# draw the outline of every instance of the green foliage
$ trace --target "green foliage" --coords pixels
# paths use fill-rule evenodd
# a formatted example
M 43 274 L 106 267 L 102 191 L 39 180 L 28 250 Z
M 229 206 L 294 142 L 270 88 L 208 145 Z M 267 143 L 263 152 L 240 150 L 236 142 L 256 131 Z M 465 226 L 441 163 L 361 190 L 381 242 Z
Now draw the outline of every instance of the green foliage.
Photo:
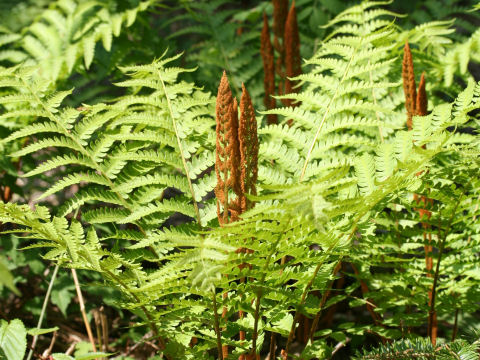
M 418 339 L 414 341 L 400 341 L 380 347 L 355 358 L 364 360 L 371 359 L 379 360 L 396 359 L 408 360 L 413 359 L 430 359 L 430 358 L 447 360 L 452 359 L 477 359 L 479 346 L 478 341 L 471 343 L 464 340 L 458 340 L 454 342 L 437 346 L 433 346 L 427 339 Z
M 7 360 L 19 359 L 23 358 L 25 353 L 27 344 L 26 340 L 27 334 L 26 330 L 23 324 L 20 320 L 16 319 L 9 323 L 4 320 L 0 320 L 0 348 L 2 357 L 5 356 Z
M 454 36 L 448 16 L 424 15 L 426 20 L 403 20 L 391 2 L 361 2 L 347 8 L 342 1 L 298 1 L 304 68 L 298 79 L 298 92 L 278 97 L 293 100 L 295 105 L 258 113 L 259 155 L 257 195 L 249 197 L 256 204 L 236 222 L 219 227 L 215 194 L 215 89 L 223 68 L 229 73 L 234 94 L 245 81 L 256 104 L 261 104 L 263 76 L 259 53 L 261 12 L 273 13 L 269 1 L 241 11 L 227 0 L 166 2 L 163 9 L 153 2 L 82 2 L 55 0 L 21 31 L 3 29 L 0 75 L 0 161 L 5 182 L 16 193 L 12 201 L 0 201 L 1 248 L 16 266 L 0 259 L 1 284 L 18 294 L 22 280 L 15 276 L 17 267 L 29 265 L 39 275 L 45 270 L 25 255 L 68 268 L 84 270 L 86 282 L 110 292 L 113 306 L 134 314 L 141 340 L 156 344 L 157 353 L 172 359 L 207 359 L 217 355 L 218 345 L 229 345 L 231 359 L 253 351 L 266 355 L 275 336 L 279 347 L 288 348 L 302 316 L 317 320 L 298 356 L 306 359 L 331 357 L 344 347 L 361 359 L 426 358 L 473 358 L 478 348 L 477 342 L 445 341 L 466 335 L 478 325 L 479 193 L 479 134 L 480 85 L 466 75 L 468 61 L 478 59 L 475 33 L 461 38 Z M 401 50 L 407 38 L 413 49 L 416 70 L 426 70 L 429 115 L 413 117 L 413 130 L 405 131 L 404 95 L 401 86 Z M 170 47 L 160 56 L 155 49 L 145 50 L 142 62 L 116 55 L 132 54 L 123 41 L 136 22 L 162 23 L 161 31 Z M 0 323 L 0 346 L 9 360 L 23 357 L 27 332 L 21 321 Z M 75 296 L 69 277 L 63 274 L 54 285 L 51 301 L 67 319 Z M 72 85 L 94 74 L 102 74 L 108 100 L 94 97 L 89 105 Z M 425 336 L 433 313 L 438 319 L 438 345 L 433 345 Z M 262 114 L 279 114 L 280 124 L 262 126 Z M 426 269 L 425 246 L 432 246 L 433 269 Z M 103 354 L 79 352 L 74 359 L 98 358 Z M 73 359 L 58 351 L 53 359 Z

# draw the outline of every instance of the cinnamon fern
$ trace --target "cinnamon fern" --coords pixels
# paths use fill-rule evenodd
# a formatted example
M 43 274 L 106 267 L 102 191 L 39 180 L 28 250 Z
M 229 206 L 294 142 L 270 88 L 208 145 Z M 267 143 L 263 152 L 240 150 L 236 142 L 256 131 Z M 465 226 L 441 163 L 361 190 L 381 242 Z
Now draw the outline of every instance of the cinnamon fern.
M 82 270 L 86 285 L 95 284 L 116 294 L 110 305 L 127 315 L 131 332 L 143 336 L 138 346 L 150 349 L 150 355 L 170 359 L 328 359 L 342 356 L 362 359 L 477 358 L 478 342 L 475 335 L 480 301 L 478 262 L 480 246 L 479 120 L 480 84 L 464 74 L 466 59 L 475 59 L 474 34 L 456 40 L 450 19 L 439 19 L 402 29 L 407 21 L 391 1 L 361 1 L 348 8 L 344 1 L 262 1 L 252 5 L 227 1 L 171 1 L 83 2 L 55 0 L 18 34 L 2 28 L 0 38 L 0 191 L 1 251 L 12 238 L 24 252 L 38 254 L 44 263 Z M 8 275 L 7 289 L 23 290 L 9 271 L 3 271 L 4 258 L 15 259 L 10 252 L 0 255 L 1 272 Z M 158 34 L 147 49 L 140 48 L 150 41 L 143 27 L 158 25 Z M 137 50 L 152 58 L 136 58 Z M 0 333 L 0 358 L 5 343 Z

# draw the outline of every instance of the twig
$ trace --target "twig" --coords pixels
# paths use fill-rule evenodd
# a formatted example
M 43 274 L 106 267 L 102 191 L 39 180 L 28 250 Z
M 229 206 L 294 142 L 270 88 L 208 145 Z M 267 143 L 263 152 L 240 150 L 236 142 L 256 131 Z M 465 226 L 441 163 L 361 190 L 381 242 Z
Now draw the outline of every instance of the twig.
M 37 324 L 37 328 L 35 329 L 40 329 L 42 325 L 43 319 L 46 312 L 46 310 L 49 299 L 53 286 L 55 280 L 59 269 L 59 265 L 57 264 L 54 269 L 44 300 L 38 323 Z M 30 360 L 32 356 L 37 342 L 38 336 L 39 335 L 35 335 L 33 338 L 31 347 L 26 360 Z
M 49 357 L 52 352 L 54 344 L 55 344 L 57 336 L 57 332 L 56 330 L 53 334 L 52 339 L 51 341 L 48 349 L 43 352 L 42 357 L 47 358 Z
M 100 314 L 98 310 L 96 309 L 95 309 L 92 311 L 93 315 L 95 324 L 95 328 L 97 337 L 99 344 L 99 349 L 102 349 L 103 347 L 103 337 L 101 331 L 101 325 Z
M 347 345 L 351 340 L 352 339 L 347 337 L 344 342 L 339 342 L 335 347 L 331 354 L 331 358 L 341 349 Z
M 97 351 L 91 328 L 86 314 L 85 307 L 81 290 L 77 275 L 76 270 L 72 268 L 71 270 L 79 302 L 80 306 L 80 310 L 82 314 L 83 319 L 88 336 L 90 342 L 92 346 L 92 350 L 97 353 Z

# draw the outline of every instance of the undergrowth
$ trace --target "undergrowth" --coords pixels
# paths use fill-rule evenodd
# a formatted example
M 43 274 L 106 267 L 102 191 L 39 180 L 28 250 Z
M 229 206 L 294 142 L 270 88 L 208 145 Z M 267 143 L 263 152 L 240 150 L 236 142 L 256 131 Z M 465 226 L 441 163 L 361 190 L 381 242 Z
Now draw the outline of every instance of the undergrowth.
M 46 3 L 21 2 L 30 11 L 20 14 L 21 4 L 8 8 L 11 16 L 21 16 L 20 26 L 11 20 L 0 28 L 0 206 L 2 307 L 0 325 L 0 358 L 74 359 L 342 359 L 469 359 L 478 358 L 479 285 L 479 134 L 480 83 L 476 83 L 478 6 L 452 1 L 413 1 L 414 10 L 392 1 L 351 2 L 310 0 L 279 0 L 238 3 L 230 1 L 93 1 L 57 0 Z M 75 329 L 65 327 L 57 314 L 75 323 Z

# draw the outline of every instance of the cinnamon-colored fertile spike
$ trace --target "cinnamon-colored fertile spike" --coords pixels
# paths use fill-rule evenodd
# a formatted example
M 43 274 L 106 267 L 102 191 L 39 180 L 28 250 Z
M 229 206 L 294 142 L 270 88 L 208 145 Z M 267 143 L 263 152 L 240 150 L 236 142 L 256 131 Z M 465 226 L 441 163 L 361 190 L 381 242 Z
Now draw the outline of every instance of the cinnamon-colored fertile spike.
M 268 23 L 268 19 L 265 13 L 263 15 L 264 22 L 262 31 L 261 36 L 261 54 L 263 62 L 264 74 L 264 93 L 265 91 L 264 102 L 265 108 L 268 110 L 275 108 L 276 104 L 275 99 L 271 96 L 275 95 L 275 75 L 274 54 L 274 50 L 270 38 L 270 33 Z M 273 114 L 267 114 L 267 124 L 274 124 L 278 123 L 277 115 Z
M 236 106 L 229 86 L 227 77 L 224 71 L 218 90 L 216 108 L 216 160 L 215 167 L 217 179 L 217 184 L 215 188 L 215 194 L 217 198 L 217 214 L 220 225 L 230 222 L 230 202 L 228 198 L 229 189 L 234 189 L 239 187 L 239 150 L 237 134 L 238 132 L 238 119 Z M 220 209 L 223 208 L 223 213 Z
M 412 56 L 408 41 L 404 45 L 404 55 L 402 65 L 402 77 L 405 96 L 405 105 L 407 112 L 407 126 L 409 130 L 412 128 L 412 118 L 415 114 L 416 108 L 416 86 L 415 82 Z
M 276 38 L 283 38 L 284 34 L 285 23 L 287 18 L 288 10 L 288 0 L 272 0 L 273 4 L 273 31 Z
M 285 87 L 285 93 L 288 94 L 298 90 L 293 88 L 298 83 L 287 78 L 295 77 L 301 74 L 301 68 L 300 45 L 299 35 L 295 5 L 295 1 L 294 0 L 289 11 L 285 27 L 285 68 L 286 72 Z M 291 105 L 292 100 L 288 100 L 284 105 Z
M 239 194 L 240 204 L 240 208 L 242 213 L 251 208 L 254 204 L 244 194 L 256 195 L 256 183 L 258 175 L 258 156 L 259 146 L 257 134 L 257 124 L 254 110 L 250 96 L 243 83 L 242 85 L 242 94 L 240 104 L 240 115 L 238 133 L 240 156 L 240 174 L 241 194 Z
M 287 19 L 288 11 L 288 0 L 272 0 L 273 4 L 273 29 L 274 37 L 273 46 L 277 53 L 277 58 L 275 64 L 275 70 L 279 77 L 278 88 L 278 94 L 281 95 L 285 93 L 284 86 L 284 81 L 285 73 L 284 69 L 285 65 L 285 55 L 284 48 L 285 42 L 284 38 L 285 32 L 285 24 Z
M 425 78 L 424 73 L 422 73 L 418 89 L 416 100 L 416 108 L 415 115 L 422 116 L 423 116 L 427 115 L 428 101 L 425 88 Z

